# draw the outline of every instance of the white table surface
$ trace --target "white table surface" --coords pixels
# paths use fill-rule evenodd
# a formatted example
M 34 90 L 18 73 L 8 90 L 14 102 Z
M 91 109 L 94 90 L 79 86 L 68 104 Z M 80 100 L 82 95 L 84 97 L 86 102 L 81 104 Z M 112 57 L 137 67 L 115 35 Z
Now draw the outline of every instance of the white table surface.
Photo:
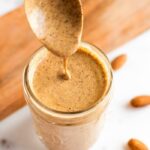
M 99 139 L 96 143 L 91 150 L 126 150 L 126 143 L 130 138 L 134 137 L 140 139 L 146 143 L 150 147 L 150 106 L 143 108 L 137 109 L 133 108 L 128 105 L 129 100 L 133 97 L 142 94 L 150 94 L 150 30 L 149 30 L 133 40 L 109 54 L 108 57 L 112 60 L 116 56 L 120 54 L 124 53 L 128 55 L 128 60 L 124 67 L 119 71 L 114 73 L 114 96 L 107 110 L 107 114 L 104 127 L 102 131 Z M 33 127 L 30 113 L 27 107 L 24 108 L 15 113 L 3 121 L 0 122 L 0 150 L 45 150 L 44 146 L 40 142 L 35 133 Z M 0 0 L 0 15 L 4 14 L 9 10 L 11 10 L 20 5 L 22 0 Z M 7 139 L 7 143 L 2 143 L 3 139 Z

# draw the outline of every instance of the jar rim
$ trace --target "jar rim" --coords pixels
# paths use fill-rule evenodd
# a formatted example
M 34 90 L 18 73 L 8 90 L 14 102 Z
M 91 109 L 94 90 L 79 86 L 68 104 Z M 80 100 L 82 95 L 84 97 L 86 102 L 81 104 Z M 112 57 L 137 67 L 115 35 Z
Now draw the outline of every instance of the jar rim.
M 42 47 L 44 47 L 45 46 L 40 47 L 37 51 L 33 53 L 32 57 L 30 58 L 28 63 L 25 67 L 23 73 L 23 86 L 25 95 L 28 96 L 29 99 L 31 99 L 33 104 L 37 106 L 43 111 L 47 114 L 53 114 L 51 113 L 58 115 L 64 115 L 68 116 L 69 114 L 69 116 L 76 115 L 83 113 L 85 113 L 91 110 L 97 106 L 98 104 L 102 103 L 105 98 L 109 93 L 109 90 L 110 92 L 112 86 L 113 76 L 111 65 L 110 66 L 109 60 L 105 53 L 100 49 L 94 45 L 89 43 L 90 42 L 82 42 L 81 45 L 83 44 L 94 48 L 96 52 L 100 54 L 101 53 L 103 55 L 107 62 L 107 66 L 109 70 L 110 75 L 110 79 L 108 85 L 108 86 L 104 95 L 97 100 L 98 101 L 86 109 L 80 111 L 70 112 L 66 112 L 54 110 L 48 107 L 41 103 L 38 99 L 33 93 L 30 87 L 28 79 L 28 75 L 29 65 L 32 59 L 38 52 Z

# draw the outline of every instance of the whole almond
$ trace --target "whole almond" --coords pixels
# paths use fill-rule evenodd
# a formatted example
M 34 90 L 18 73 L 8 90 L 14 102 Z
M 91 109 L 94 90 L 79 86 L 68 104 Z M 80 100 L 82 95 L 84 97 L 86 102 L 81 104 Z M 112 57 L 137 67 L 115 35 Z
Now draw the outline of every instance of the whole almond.
M 123 54 L 119 56 L 114 59 L 111 64 L 114 71 L 115 69 L 115 71 L 121 68 L 125 63 L 127 59 L 127 55 L 125 54 Z
M 130 141 L 129 139 L 128 145 L 131 150 L 148 150 L 148 147 L 142 142 L 136 139 L 131 139 Z
M 150 96 L 145 96 L 147 95 L 143 96 L 138 96 L 132 99 L 130 102 L 133 107 L 142 107 L 146 106 L 150 104 Z

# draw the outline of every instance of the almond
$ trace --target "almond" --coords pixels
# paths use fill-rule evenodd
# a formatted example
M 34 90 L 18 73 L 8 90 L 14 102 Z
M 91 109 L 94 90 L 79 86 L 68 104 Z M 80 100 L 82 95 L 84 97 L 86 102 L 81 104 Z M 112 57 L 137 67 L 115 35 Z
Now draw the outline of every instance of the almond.
M 130 102 L 133 107 L 141 107 L 146 106 L 150 104 L 150 96 L 145 96 L 147 95 L 143 96 L 138 96 L 132 99 L 131 102 Z
M 123 54 L 119 56 L 114 59 L 111 64 L 114 71 L 115 69 L 115 71 L 121 68 L 125 63 L 127 59 L 127 55 L 125 54 Z
M 130 141 L 129 139 L 128 146 L 129 146 L 131 150 L 148 150 L 148 147 L 142 142 L 136 139 L 131 139 Z

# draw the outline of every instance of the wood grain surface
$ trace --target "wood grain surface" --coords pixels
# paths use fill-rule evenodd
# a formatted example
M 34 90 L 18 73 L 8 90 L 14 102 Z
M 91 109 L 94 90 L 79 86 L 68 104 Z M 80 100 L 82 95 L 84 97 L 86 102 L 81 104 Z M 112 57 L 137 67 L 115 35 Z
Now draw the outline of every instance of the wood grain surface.
M 1 52 L 0 59 L 0 120 L 4 118 L 25 104 L 25 101 L 23 97 L 22 86 L 21 81 L 22 83 L 22 74 L 23 68 L 27 60 L 36 49 L 39 48 L 40 44 L 36 39 L 31 31 L 25 18 L 24 10 L 21 8 L 18 9 L 0 18 L 0 54 Z
M 102 49 L 106 52 L 107 52 L 123 44 L 138 35 L 142 32 L 149 28 L 150 28 L 150 0 L 97 0 L 83 0 L 84 12 L 85 18 L 83 38 L 85 41 L 89 41 Z
M 85 18 L 84 23 L 83 40 L 87 41 L 94 44 L 102 49 L 107 52 L 117 47 L 133 38 L 150 27 L 150 0 L 113 0 L 82 0 L 83 4 Z M 7 116 L 20 108 L 25 105 L 25 101 L 23 97 L 22 86 L 22 74 L 23 68 L 28 59 L 35 50 L 41 46 L 40 42 L 36 39 L 29 27 L 25 16 L 23 7 L 21 7 L 12 12 L 7 14 L 0 18 L 0 74 L 0 120 L 4 119 Z

